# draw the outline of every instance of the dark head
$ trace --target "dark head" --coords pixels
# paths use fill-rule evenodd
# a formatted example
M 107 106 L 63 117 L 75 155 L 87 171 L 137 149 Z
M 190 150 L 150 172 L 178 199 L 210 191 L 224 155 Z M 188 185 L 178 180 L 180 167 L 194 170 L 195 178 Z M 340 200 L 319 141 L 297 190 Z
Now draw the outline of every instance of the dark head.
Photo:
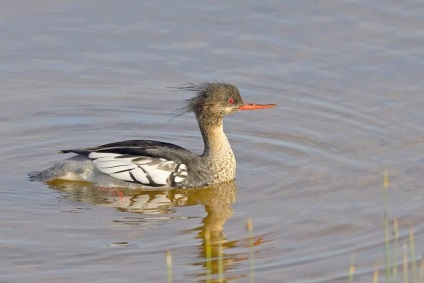
M 197 92 L 197 95 L 187 100 L 187 105 L 180 109 L 180 115 L 189 112 L 194 112 L 197 117 L 203 120 L 221 120 L 224 116 L 240 110 L 248 110 L 270 108 L 275 107 L 275 104 L 265 104 L 267 105 L 251 104 L 245 103 L 242 99 L 239 91 L 236 86 L 222 82 L 204 82 L 197 84 L 192 84 L 178 88 L 184 90 L 189 90 Z

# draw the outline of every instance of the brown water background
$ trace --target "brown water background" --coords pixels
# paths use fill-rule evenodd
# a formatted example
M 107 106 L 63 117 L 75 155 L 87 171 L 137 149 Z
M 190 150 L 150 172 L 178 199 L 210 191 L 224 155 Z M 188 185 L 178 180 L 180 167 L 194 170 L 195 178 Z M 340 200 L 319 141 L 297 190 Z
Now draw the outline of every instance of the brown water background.
M 206 277 L 204 235 L 206 227 L 211 228 L 213 241 L 224 243 L 224 278 L 229 282 L 249 282 L 249 253 L 246 219 L 252 217 L 254 226 L 255 282 L 346 282 L 348 266 L 354 254 L 356 267 L 355 282 L 370 282 L 377 262 L 380 270 L 384 269 L 383 199 L 383 173 L 386 169 L 390 177 L 388 215 L 390 222 L 398 219 L 401 245 L 407 240 L 410 227 L 414 227 L 417 260 L 423 257 L 424 249 L 424 6 L 422 1 L 266 1 L 212 2 L 184 1 L 2 1 L 0 13 L 0 282 L 166 282 L 165 251 L 172 251 L 174 282 L 203 282 Z M 171 92 L 167 87 L 206 80 L 223 80 L 238 86 L 246 101 L 261 103 L 278 103 L 278 109 L 233 114 L 225 119 L 225 128 L 237 158 L 237 178 L 235 182 L 207 189 L 163 192 L 123 191 L 99 190 L 80 184 L 59 183 L 50 185 L 28 182 L 27 173 L 43 169 L 69 156 L 55 154 L 61 149 L 92 146 L 128 139 L 151 139 L 172 142 L 199 153 L 203 150 L 199 131 L 192 114 L 169 120 L 191 93 Z

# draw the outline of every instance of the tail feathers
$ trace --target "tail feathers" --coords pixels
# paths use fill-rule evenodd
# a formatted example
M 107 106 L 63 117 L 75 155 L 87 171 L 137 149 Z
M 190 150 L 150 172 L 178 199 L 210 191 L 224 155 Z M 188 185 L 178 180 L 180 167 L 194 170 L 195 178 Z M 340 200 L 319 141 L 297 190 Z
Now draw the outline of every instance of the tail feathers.
M 41 177 L 40 179 L 40 172 L 32 172 L 28 173 L 28 175 L 29 181 L 33 182 L 36 181 L 40 181 Z
M 51 167 L 44 170 L 40 172 L 34 172 L 28 174 L 30 181 L 42 181 L 42 182 L 54 180 L 56 179 L 65 180 L 82 181 L 87 180 L 87 174 L 91 174 L 95 168 L 90 159 L 80 155 L 76 155 L 72 157 L 55 164 Z
M 60 150 L 60 153 L 64 153 L 62 154 L 69 153 L 73 153 L 87 157 L 90 153 L 91 152 L 87 150 L 75 149 L 71 149 L 67 150 Z

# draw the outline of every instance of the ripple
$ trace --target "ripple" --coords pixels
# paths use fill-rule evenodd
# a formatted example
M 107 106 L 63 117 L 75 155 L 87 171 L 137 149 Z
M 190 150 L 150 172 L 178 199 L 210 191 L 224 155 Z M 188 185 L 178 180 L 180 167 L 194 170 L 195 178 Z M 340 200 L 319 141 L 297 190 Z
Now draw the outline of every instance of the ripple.
M 414 226 L 417 255 L 421 255 L 424 244 L 422 173 L 424 168 L 422 50 L 423 32 L 418 4 L 388 2 L 384 6 L 364 1 L 327 5 L 325 15 L 319 3 L 269 1 L 259 4 L 251 2 L 229 3 L 216 7 L 195 3 L 104 4 L 97 1 L 67 4 L 52 2 L 3 5 L 1 46 L 4 64 L 0 66 L 2 89 L 0 128 L 1 132 L 0 209 L 0 248 L 5 281 L 114 281 L 118 278 L 146 282 L 164 281 L 165 251 L 172 252 L 174 282 L 206 279 L 206 231 L 210 229 L 213 242 L 213 276 L 217 277 L 219 244 L 223 245 L 224 277 L 230 281 L 248 281 L 250 251 L 254 251 L 256 280 L 262 282 L 346 282 L 351 255 L 355 254 L 355 281 L 370 281 L 376 261 L 381 262 L 384 248 L 383 171 L 389 171 L 388 212 L 390 226 L 397 218 L 401 244 L 408 239 L 410 229 Z M 261 111 L 240 112 L 225 119 L 225 128 L 237 158 L 237 180 L 229 184 L 197 190 L 143 191 L 98 190 L 87 184 L 44 184 L 28 182 L 26 173 L 45 168 L 67 156 L 55 154 L 59 149 L 90 146 L 128 139 L 152 139 L 171 142 L 199 152 L 203 150 L 202 139 L 193 116 L 189 115 L 167 122 L 189 93 L 170 93 L 166 87 L 213 79 L 226 81 L 238 85 L 244 99 L 250 102 L 279 104 L 277 108 Z M 252 250 L 245 225 L 248 216 L 254 223 Z

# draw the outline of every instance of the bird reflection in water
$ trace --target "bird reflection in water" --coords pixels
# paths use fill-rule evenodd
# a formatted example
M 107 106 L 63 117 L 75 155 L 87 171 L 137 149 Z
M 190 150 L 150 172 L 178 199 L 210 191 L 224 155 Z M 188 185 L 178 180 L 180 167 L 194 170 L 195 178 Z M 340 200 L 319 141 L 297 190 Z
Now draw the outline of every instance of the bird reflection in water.
M 207 274 L 218 274 L 220 263 L 226 273 L 234 263 L 248 260 L 248 251 L 238 254 L 228 254 L 224 251 L 234 247 L 249 247 L 249 240 L 246 238 L 234 241 L 227 241 L 224 234 L 223 225 L 234 213 L 232 207 L 236 200 L 237 187 L 234 181 L 226 182 L 202 188 L 190 189 L 154 190 L 115 189 L 94 187 L 91 183 L 62 181 L 53 181 L 48 183 L 50 188 L 62 192 L 66 199 L 98 205 L 112 207 L 120 211 L 146 215 L 166 215 L 174 213 L 177 207 L 203 205 L 207 214 L 202 221 L 202 225 L 184 232 L 196 232 L 195 238 L 201 239 L 202 243 L 198 248 L 200 261 L 194 265 L 203 267 L 203 273 L 191 275 L 197 277 L 203 277 Z M 262 242 L 261 237 L 256 237 L 255 246 Z M 219 257 L 220 249 L 223 253 L 221 263 Z M 134 222 L 141 219 L 134 218 Z M 241 274 L 237 278 L 246 276 Z M 209 252 L 210 259 L 206 256 Z

